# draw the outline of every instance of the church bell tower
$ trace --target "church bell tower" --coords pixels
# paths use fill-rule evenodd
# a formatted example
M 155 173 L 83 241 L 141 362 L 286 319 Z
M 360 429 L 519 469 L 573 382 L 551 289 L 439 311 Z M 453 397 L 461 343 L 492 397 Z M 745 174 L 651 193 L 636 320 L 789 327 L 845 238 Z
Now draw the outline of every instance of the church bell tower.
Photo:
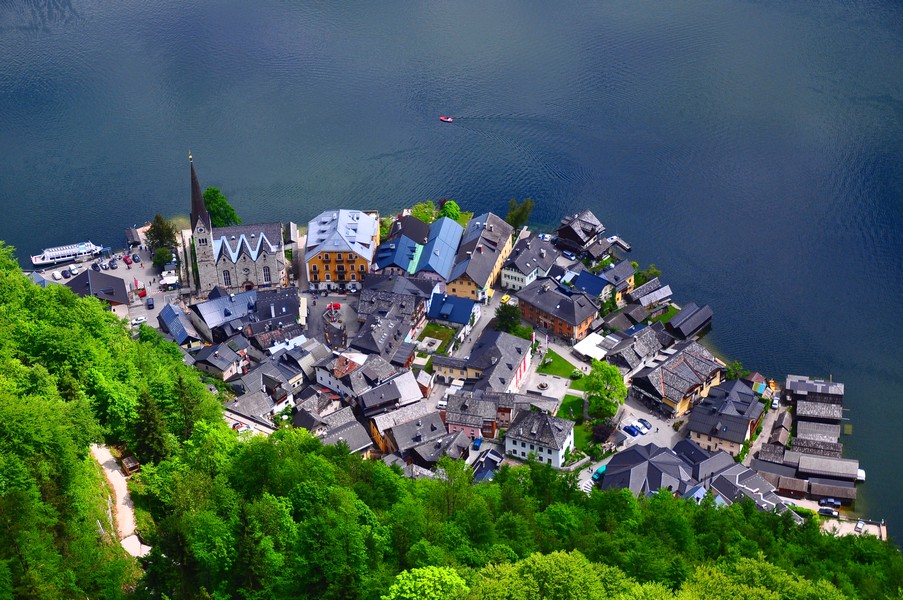
M 198 281 L 199 285 L 198 290 L 202 295 L 210 292 L 217 283 L 217 276 L 214 255 L 212 226 L 209 214 L 206 208 L 193 161 L 192 156 L 189 152 L 191 187 L 191 206 L 190 221 L 195 252 Z

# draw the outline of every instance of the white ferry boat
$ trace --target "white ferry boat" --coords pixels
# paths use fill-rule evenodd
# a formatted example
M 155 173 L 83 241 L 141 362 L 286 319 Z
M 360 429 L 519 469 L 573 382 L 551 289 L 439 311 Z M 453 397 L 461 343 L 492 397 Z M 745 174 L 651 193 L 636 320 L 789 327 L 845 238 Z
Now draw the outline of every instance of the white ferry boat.
M 100 254 L 102 247 L 94 244 L 89 241 L 86 242 L 55 247 L 44 249 L 41 254 L 31 256 L 32 263 L 36 267 L 89 258 Z

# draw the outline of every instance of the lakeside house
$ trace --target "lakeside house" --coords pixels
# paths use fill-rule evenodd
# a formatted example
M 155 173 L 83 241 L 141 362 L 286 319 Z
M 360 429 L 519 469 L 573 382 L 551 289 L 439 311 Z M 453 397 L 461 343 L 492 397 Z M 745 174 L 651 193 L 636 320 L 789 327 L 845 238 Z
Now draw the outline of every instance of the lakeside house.
M 746 383 L 736 380 L 723 382 L 711 388 L 706 396 L 698 406 L 691 411 L 688 421 L 689 437 L 701 447 L 710 451 L 723 451 L 734 457 L 739 454 L 745 442 L 749 441 L 754 433 L 764 412 L 764 405 L 760 402 L 758 397 Z
M 513 228 L 501 218 L 490 212 L 473 217 L 465 229 L 456 256 L 454 265 L 448 279 L 447 292 L 452 295 L 469 298 L 486 303 L 492 292 L 492 288 L 499 276 L 502 266 L 511 252 Z
M 532 237 L 518 239 L 502 268 L 500 284 L 502 288 L 515 292 L 524 288 L 539 278 L 547 276 L 559 255 L 558 251 L 549 240 Z
M 312 289 L 327 291 L 357 290 L 365 276 L 371 270 L 379 240 L 378 212 L 343 209 L 335 209 L 322 212 L 309 222 L 305 252 L 305 261 L 308 281 Z
M 441 217 L 429 225 L 428 239 L 421 252 L 416 268 L 416 274 L 420 277 L 444 283 L 450 278 L 455 262 L 455 258 L 460 244 L 464 229 L 459 223 L 447 217 Z
M 585 210 L 562 218 L 556 232 L 556 245 L 565 250 L 572 251 L 579 255 L 587 251 L 595 244 L 605 245 L 606 241 L 604 237 L 605 227 L 590 210 Z M 610 247 L 609 243 L 606 248 Z
M 696 341 L 680 342 L 665 350 L 650 361 L 650 365 L 642 369 L 634 376 L 630 390 L 636 398 L 646 400 L 668 415 L 681 416 L 700 400 L 708 394 L 710 388 L 720 384 L 723 364 L 715 359 L 711 352 Z

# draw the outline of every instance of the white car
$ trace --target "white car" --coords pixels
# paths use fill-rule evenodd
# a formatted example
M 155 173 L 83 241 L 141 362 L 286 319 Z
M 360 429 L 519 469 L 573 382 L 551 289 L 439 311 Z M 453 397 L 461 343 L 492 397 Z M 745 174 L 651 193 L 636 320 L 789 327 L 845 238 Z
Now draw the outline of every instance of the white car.
M 53 271 L 52 276 L 54 280 L 59 281 L 63 278 L 59 271 Z
M 777 397 L 775 397 L 772 402 L 771 404 L 771 408 L 773 409 L 777 409 L 779 406 L 779 398 Z
M 131 325 L 133 326 L 137 326 L 141 324 L 146 322 L 147 320 L 146 316 L 140 316 L 133 319 L 132 318 Z
M 636 420 L 632 421 L 634 422 L 629 423 L 634 427 L 643 435 L 647 434 L 649 431 L 649 429 L 643 425 L 640 421 Z
M 73 276 L 77 275 L 80 271 L 78 267 L 74 265 L 73 266 L 69 268 L 69 270 L 72 275 Z

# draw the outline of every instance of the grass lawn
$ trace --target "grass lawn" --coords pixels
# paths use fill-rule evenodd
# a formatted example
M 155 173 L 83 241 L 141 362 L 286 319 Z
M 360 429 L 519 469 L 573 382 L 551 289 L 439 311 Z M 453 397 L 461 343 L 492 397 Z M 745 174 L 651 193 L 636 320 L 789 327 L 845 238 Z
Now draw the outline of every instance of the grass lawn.
M 572 395 L 565 395 L 560 408 L 556 416 L 560 418 L 571 419 L 575 420 L 583 414 L 583 398 Z M 573 409 L 573 417 L 571 417 L 571 409 Z
M 419 340 L 429 337 L 441 340 L 440 346 L 436 349 L 436 353 L 444 353 L 447 349 L 456 332 L 454 329 L 432 323 L 428 323 L 424 328 Z
M 552 350 L 548 350 L 542 360 L 542 364 L 537 370 L 538 373 L 556 375 L 568 379 L 576 367 Z M 550 360 L 548 364 L 545 363 Z
M 570 387 L 575 390 L 584 391 L 586 390 L 586 386 L 587 378 L 585 374 L 584 377 L 577 380 L 573 380 Z
M 592 441 L 592 433 L 589 427 L 585 425 L 575 425 L 574 430 L 574 443 L 576 448 L 586 453 Z
M 661 322 L 665 323 L 669 322 L 678 311 L 673 305 L 670 305 L 667 311 L 658 317 L 651 320 L 650 323 Z

